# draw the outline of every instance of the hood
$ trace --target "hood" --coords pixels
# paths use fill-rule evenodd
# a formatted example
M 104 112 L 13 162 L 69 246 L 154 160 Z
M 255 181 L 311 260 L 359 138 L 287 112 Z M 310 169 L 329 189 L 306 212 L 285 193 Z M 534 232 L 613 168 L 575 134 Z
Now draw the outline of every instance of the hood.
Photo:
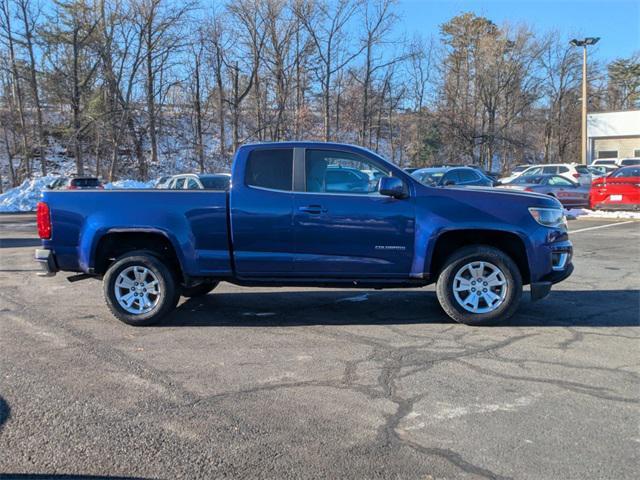
M 476 205 L 481 205 L 485 208 L 493 208 L 500 209 L 506 206 L 512 207 L 518 204 L 525 208 L 531 207 L 554 208 L 562 208 L 561 203 L 555 198 L 548 195 L 532 192 L 527 192 L 520 190 L 489 187 L 424 187 L 428 189 L 427 194 L 434 194 L 436 191 L 439 196 L 445 196 L 460 202 L 470 203 Z

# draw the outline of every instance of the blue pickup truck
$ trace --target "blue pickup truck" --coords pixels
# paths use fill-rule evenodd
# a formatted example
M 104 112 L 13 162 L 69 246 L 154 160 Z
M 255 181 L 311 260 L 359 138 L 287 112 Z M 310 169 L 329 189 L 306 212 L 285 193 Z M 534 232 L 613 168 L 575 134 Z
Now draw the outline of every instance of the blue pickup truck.
M 170 190 L 46 191 L 37 209 L 37 224 L 43 246 L 34 253 L 46 276 L 61 271 L 80 272 L 74 278 L 93 276 L 103 279 L 106 304 L 118 319 L 133 326 L 154 324 L 175 308 L 180 296 L 192 297 L 209 293 L 221 280 L 247 286 L 297 286 L 363 288 L 414 288 L 437 282 L 437 296 L 444 311 L 457 322 L 476 325 L 493 323 L 510 317 L 518 307 L 523 285 L 529 284 L 533 300 L 547 296 L 552 285 L 568 277 L 572 271 L 572 248 L 562 207 L 554 197 L 488 188 L 435 187 L 424 185 L 375 153 L 357 146 L 315 142 L 289 142 L 244 145 L 235 154 L 231 182 L 226 190 Z

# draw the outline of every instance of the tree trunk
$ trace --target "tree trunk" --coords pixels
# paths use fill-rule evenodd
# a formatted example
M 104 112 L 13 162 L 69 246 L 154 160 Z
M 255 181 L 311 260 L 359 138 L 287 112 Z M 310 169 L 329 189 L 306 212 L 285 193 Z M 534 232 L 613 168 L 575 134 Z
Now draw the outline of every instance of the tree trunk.
M 79 47 L 78 43 L 79 27 L 74 25 L 72 47 L 73 53 L 72 104 L 72 121 L 73 125 L 74 153 L 76 165 L 77 175 L 84 175 L 84 166 L 80 142 L 81 121 L 80 114 L 80 102 L 79 57 Z
M 152 51 L 153 41 L 152 20 L 149 18 L 147 29 L 147 36 L 146 40 L 147 44 L 146 57 L 146 95 L 148 115 L 148 126 L 151 149 L 151 160 L 153 164 L 157 164 L 158 159 L 157 146 L 156 117 L 154 70 L 153 69 L 153 49 Z M 139 176 L 141 180 L 146 180 L 147 174 L 147 165 L 143 158 L 141 162 L 139 157 Z
M 13 92 L 17 101 L 22 141 L 23 161 L 27 178 L 31 176 L 31 163 L 30 165 L 31 154 L 28 142 L 26 121 L 24 109 L 24 101 L 20 83 L 20 79 L 15 56 L 14 41 L 11 28 L 10 16 L 8 10 L 4 12 L 5 14 L 5 22 L 7 42 L 9 49 L 9 53 L 11 68 L 11 72 L 14 81 L 13 86 Z
M 195 66 L 194 75 L 195 73 L 195 79 L 194 106 L 196 118 L 196 156 L 198 161 L 201 174 L 205 172 L 205 163 L 203 142 L 202 123 L 201 100 L 200 73 L 200 61 L 196 54 L 194 66 Z
M 39 93 L 36 71 L 36 65 L 33 46 L 33 37 L 32 30 L 28 17 L 29 13 L 27 9 L 27 3 L 24 1 L 20 1 L 19 4 L 22 16 L 26 46 L 29 55 L 30 85 L 36 109 L 36 118 L 37 134 L 40 158 L 41 170 L 42 175 L 46 176 L 47 172 L 46 163 L 45 146 L 46 142 L 44 133 L 42 111 Z

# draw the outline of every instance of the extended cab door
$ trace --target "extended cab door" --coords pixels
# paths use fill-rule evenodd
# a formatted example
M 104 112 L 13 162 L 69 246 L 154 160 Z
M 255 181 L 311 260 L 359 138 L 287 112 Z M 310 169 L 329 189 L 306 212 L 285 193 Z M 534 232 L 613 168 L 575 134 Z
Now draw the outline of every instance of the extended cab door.
M 307 149 L 296 157 L 296 172 L 302 171 L 303 175 L 297 175 L 293 206 L 293 220 L 296 242 L 295 270 L 296 276 L 304 276 L 332 278 L 351 277 L 405 278 L 409 276 L 413 255 L 415 223 L 413 198 L 397 199 L 380 195 L 377 190 L 380 174 L 386 175 L 390 173 L 384 163 L 357 153 L 328 148 L 324 149 Z
M 249 277 L 289 276 L 293 270 L 294 238 L 292 223 L 293 148 L 268 147 L 242 147 L 238 153 L 230 195 L 230 217 L 235 266 L 236 273 L 240 276 Z

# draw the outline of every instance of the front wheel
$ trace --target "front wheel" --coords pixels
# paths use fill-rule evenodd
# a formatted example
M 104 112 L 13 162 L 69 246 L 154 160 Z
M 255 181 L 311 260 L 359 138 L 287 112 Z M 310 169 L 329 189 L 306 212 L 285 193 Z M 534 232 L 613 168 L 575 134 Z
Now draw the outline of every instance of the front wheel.
M 488 246 L 477 245 L 462 248 L 454 253 L 447 261 L 438 278 L 436 290 L 438 299 L 445 312 L 455 321 L 470 325 L 485 325 L 508 319 L 517 310 L 522 293 L 522 280 L 520 272 L 514 261 L 502 251 Z
M 179 299 L 179 293 L 174 275 L 168 266 L 155 256 L 146 251 L 137 251 L 125 255 L 116 260 L 109 268 L 104 277 L 104 294 L 106 303 L 114 316 L 125 323 L 135 326 L 151 325 L 159 322 L 163 317 L 174 309 Z

